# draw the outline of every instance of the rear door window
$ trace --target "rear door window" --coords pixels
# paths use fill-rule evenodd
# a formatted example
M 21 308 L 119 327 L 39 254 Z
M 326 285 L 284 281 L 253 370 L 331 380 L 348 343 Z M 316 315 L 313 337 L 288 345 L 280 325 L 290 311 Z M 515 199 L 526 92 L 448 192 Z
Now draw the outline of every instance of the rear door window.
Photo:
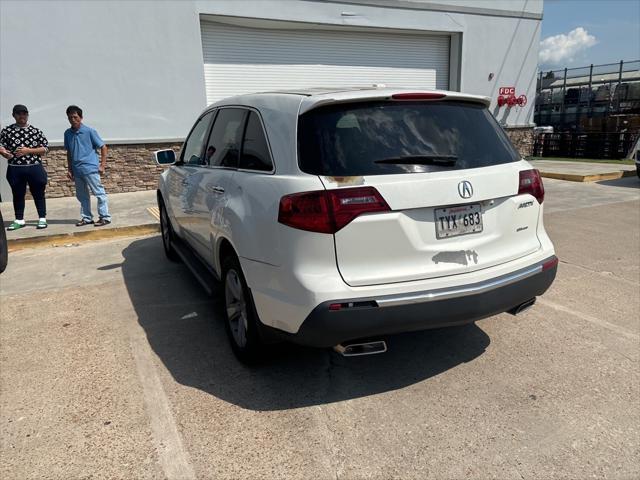
M 259 116 L 256 112 L 250 110 L 243 141 L 240 163 L 240 168 L 243 169 L 263 171 L 273 171 L 273 165 L 270 154 L 269 148 Z
M 238 168 L 240 147 L 240 143 L 246 110 L 235 108 L 224 108 L 220 109 L 213 126 L 205 152 L 205 164 L 211 166 Z
M 298 133 L 299 167 L 306 173 L 331 176 L 354 176 L 392 174 L 475 168 L 519 161 L 520 157 L 502 129 L 484 106 L 472 103 L 448 101 L 428 102 L 373 102 L 332 105 L 315 109 L 300 116 Z

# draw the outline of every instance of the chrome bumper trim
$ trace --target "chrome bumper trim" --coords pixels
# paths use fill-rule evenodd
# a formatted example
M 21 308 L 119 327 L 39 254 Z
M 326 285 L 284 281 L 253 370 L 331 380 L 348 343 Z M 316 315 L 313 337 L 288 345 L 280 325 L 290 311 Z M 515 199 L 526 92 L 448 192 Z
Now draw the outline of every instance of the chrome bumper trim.
M 386 296 L 375 300 L 379 307 L 388 307 L 436 301 L 485 293 L 491 290 L 509 285 L 525 279 L 541 272 L 543 268 L 543 264 L 550 259 L 545 260 L 533 266 L 496 278 L 490 280 L 469 285 L 426 291 L 418 292 L 410 294 L 402 294 Z

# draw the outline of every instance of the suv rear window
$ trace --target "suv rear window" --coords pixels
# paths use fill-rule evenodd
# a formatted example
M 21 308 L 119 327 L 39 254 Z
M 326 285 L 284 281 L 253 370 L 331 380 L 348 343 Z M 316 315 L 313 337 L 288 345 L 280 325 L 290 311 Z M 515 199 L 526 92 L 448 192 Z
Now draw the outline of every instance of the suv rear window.
M 318 108 L 300 115 L 298 133 L 299 167 L 306 173 L 331 176 L 355 176 L 392 174 L 475 168 L 519 161 L 520 157 L 502 129 L 484 106 L 472 103 L 448 101 L 430 102 L 377 102 L 338 104 Z

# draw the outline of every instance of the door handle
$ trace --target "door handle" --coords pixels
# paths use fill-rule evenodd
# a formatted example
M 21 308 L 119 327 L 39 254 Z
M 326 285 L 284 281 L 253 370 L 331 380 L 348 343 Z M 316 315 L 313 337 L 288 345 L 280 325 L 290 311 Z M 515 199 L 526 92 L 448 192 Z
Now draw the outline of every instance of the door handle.
M 212 193 L 222 194 L 226 191 L 225 190 L 223 187 L 217 186 L 210 186 L 209 189 Z

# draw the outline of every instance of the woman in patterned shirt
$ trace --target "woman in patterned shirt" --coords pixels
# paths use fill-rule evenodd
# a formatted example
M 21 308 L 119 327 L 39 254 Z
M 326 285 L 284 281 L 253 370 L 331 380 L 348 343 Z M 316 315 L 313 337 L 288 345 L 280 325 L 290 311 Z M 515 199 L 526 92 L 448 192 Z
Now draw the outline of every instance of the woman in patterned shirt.
M 47 174 L 42 164 L 41 156 L 48 152 L 48 141 L 40 130 L 27 123 L 28 117 L 28 109 L 23 105 L 14 105 L 12 114 L 17 123 L 6 127 L 0 132 L 0 154 L 8 159 L 7 178 L 12 190 L 15 219 L 7 230 L 16 230 L 25 226 L 24 215 L 26 188 L 28 184 L 36 206 L 39 217 L 37 229 L 47 228 L 45 190 L 47 182 Z

